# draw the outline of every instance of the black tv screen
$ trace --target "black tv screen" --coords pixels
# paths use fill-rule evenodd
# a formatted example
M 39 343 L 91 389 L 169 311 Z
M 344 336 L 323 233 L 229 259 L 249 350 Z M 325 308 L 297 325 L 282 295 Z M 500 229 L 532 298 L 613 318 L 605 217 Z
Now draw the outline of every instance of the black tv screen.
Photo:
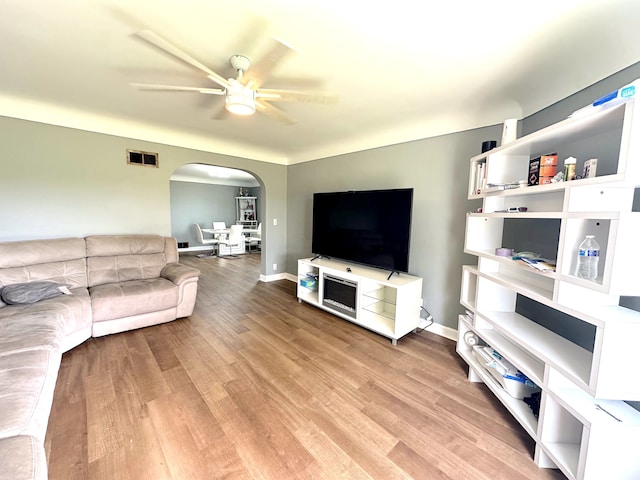
M 408 268 L 413 188 L 401 189 L 315 193 L 313 200 L 313 217 L 312 250 L 313 254 L 372 266 L 392 271 L 407 272 Z

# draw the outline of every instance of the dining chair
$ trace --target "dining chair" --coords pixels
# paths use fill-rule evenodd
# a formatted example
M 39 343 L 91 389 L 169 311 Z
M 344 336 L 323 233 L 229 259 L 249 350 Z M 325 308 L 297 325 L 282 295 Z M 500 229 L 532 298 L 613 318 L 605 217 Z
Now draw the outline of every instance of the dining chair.
M 261 248 L 261 223 L 259 223 L 257 228 L 257 232 L 253 234 L 247 238 L 249 254 L 253 251 L 252 247 L 256 246 L 256 251 L 259 251 Z
M 237 257 L 233 254 L 231 252 L 234 247 L 238 247 L 242 244 L 244 239 L 243 232 L 243 225 L 231 225 L 230 229 L 229 234 L 226 238 L 222 238 L 218 240 L 218 255 L 220 258 L 220 247 L 224 245 L 229 248 L 229 254 L 223 256 L 227 257 Z
M 209 239 L 204 237 L 202 230 L 199 224 L 195 223 L 194 226 L 195 227 L 198 240 L 200 243 L 206 246 L 211 245 L 212 249 L 211 253 L 198 255 L 200 257 L 213 256 L 216 252 L 216 245 L 218 245 L 218 239 L 213 238 Z

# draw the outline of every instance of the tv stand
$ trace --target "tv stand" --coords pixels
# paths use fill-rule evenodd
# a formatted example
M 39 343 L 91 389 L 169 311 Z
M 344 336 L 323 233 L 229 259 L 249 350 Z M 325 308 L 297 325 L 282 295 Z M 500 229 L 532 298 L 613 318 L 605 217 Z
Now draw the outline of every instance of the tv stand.
M 394 271 L 388 277 L 386 271 L 378 269 L 316 256 L 316 257 L 298 260 L 298 274 L 297 297 L 299 302 L 303 301 L 391 339 L 393 345 L 397 344 L 398 339 L 417 329 L 420 319 L 422 284 L 422 278 Z

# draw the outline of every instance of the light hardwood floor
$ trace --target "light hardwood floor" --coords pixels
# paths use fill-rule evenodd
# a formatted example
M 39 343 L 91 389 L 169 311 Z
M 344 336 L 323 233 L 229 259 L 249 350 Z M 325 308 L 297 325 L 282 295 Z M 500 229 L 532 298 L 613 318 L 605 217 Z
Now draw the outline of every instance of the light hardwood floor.
M 464 363 L 455 355 L 455 343 L 424 331 L 406 336 L 394 348 L 389 340 L 296 300 L 294 283 L 286 280 L 268 283 L 258 282 L 259 255 L 246 255 L 236 259 L 181 257 L 182 261 L 202 271 L 195 312 L 190 318 L 88 341 L 63 355 L 46 441 L 50 480 L 92 479 L 429 479 L 510 480 L 565 478 L 556 471 L 539 469 L 532 463 L 532 441 L 483 385 L 468 383 Z

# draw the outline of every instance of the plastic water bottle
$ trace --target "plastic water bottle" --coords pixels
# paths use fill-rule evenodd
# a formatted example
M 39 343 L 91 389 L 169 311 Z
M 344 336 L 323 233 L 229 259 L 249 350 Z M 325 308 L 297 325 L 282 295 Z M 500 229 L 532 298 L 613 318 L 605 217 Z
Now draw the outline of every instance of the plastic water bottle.
M 593 235 L 587 235 L 584 241 L 580 244 L 579 249 L 576 272 L 577 277 L 593 281 L 598 277 L 598 267 L 600 248 Z

